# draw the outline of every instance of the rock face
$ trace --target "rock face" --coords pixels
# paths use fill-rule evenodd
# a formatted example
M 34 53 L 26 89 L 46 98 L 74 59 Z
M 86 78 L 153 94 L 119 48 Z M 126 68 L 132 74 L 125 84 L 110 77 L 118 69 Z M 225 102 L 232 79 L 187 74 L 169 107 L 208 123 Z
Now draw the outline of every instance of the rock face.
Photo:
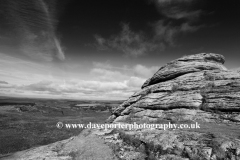
M 174 60 L 160 68 L 156 73 L 143 84 L 142 89 L 134 94 L 122 104 L 113 110 L 113 114 L 107 121 L 117 123 L 165 123 L 169 122 L 174 123 L 186 123 L 197 122 L 201 123 L 201 128 L 197 130 L 178 130 L 174 131 L 152 130 L 143 129 L 134 131 L 124 131 L 125 135 L 130 136 L 131 135 L 145 144 L 145 157 L 151 156 L 157 159 L 240 159 L 238 152 L 240 149 L 240 95 L 240 73 L 236 71 L 227 70 L 223 65 L 225 61 L 222 55 L 210 53 L 199 54 L 187 56 Z M 146 151 L 146 147 L 150 143 L 154 143 L 151 145 L 161 149 Z
M 93 130 L 83 137 L 81 133 L 74 141 L 70 140 L 63 141 L 40 148 L 33 149 L 15 154 L 6 159 L 13 159 L 19 156 L 23 159 L 34 159 L 34 155 L 38 155 L 37 159 L 103 159 L 146 160 L 144 159 L 155 160 L 240 160 L 240 72 L 229 70 L 224 67 L 224 58 L 222 55 L 210 53 L 199 54 L 187 56 L 174 60 L 162 67 L 149 79 L 144 83 L 141 90 L 135 93 L 127 100 L 117 107 L 113 109 L 112 114 L 107 121 L 113 124 L 127 124 L 155 126 L 156 127 L 126 128 L 109 129 L 101 130 L 102 129 Z M 98 148 L 102 145 L 103 149 Z M 168 128 L 164 127 L 168 124 Z M 184 125 L 188 127 L 180 127 Z M 56 147 L 58 143 L 60 147 Z M 176 127 L 170 127 L 171 125 Z
M 114 120 L 114 122 L 119 122 L 126 119 L 132 119 L 135 121 L 145 118 L 151 121 L 156 121 L 160 119 L 177 120 L 175 114 L 181 113 L 180 119 L 188 120 L 200 120 L 208 122 L 211 121 L 219 121 L 219 114 L 208 114 L 217 111 L 225 113 L 231 112 L 232 117 L 228 117 L 229 120 L 236 119 L 234 116 L 238 115 L 240 111 L 240 76 L 239 72 L 227 70 L 223 65 L 224 61 L 224 56 L 210 53 L 210 54 L 201 53 L 196 55 L 186 56 L 173 61 L 160 68 L 154 75 L 143 84 L 142 89 L 134 94 L 126 101 L 114 110 L 112 115 L 109 120 Z
M 226 68 L 222 65 L 225 61 L 223 56 L 221 55 L 209 53 L 210 54 L 201 53 L 203 54 L 200 54 L 188 56 L 183 57 L 173 61 L 160 68 L 152 77 L 143 84 L 142 88 L 151 85 L 161 82 L 167 81 L 175 78 L 189 73 L 198 72 L 204 70 L 216 70 L 214 69 L 222 70 L 226 70 Z

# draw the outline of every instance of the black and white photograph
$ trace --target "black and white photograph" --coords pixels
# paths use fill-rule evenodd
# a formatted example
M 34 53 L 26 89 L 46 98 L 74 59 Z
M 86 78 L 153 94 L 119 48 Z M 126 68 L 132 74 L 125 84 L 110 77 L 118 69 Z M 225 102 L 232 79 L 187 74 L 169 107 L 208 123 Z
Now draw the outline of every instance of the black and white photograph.
M 240 160 L 240 0 L 235 0 L 0 0 L 0 160 Z

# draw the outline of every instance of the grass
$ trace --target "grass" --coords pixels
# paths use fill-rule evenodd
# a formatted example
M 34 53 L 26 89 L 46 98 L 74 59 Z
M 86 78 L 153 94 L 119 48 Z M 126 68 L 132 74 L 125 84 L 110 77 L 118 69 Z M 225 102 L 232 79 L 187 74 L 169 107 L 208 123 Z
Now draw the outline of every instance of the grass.
M 150 160 L 156 160 L 159 154 L 160 155 L 167 154 L 168 152 L 169 151 L 164 151 L 161 145 L 157 145 L 152 141 L 148 142 L 144 142 L 139 139 L 139 137 L 136 137 L 133 135 L 128 134 L 123 131 L 119 130 L 119 136 L 123 141 L 129 145 L 133 146 L 136 150 L 136 151 L 144 154 L 147 155 L 147 159 Z M 116 151 L 118 150 L 117 148 Z
M 110 112 L 102 112 L 91 110 L 72 110 L 72 108 L 68 108 L 64 105 L 65 108 L 62 108 L 65 114 L 63 116 L 54 105 L 53 109 L 51 106 L 45 107 L 39 106 L 37 110 L 42 110 L 37 112 L 25 111 L 27 112 L 19 112 L 16 110 L 5 110 L 9 107 L 0 106 L 0 143 L 0 156 L 22 150 L 41 145 L 44 145 L 68 138 L 72 136 L 78 135 L 83 129 L 65 129 L 67 128 L 58 129 L 55 124 L 60 121 L 64 123 L 82 123 L 86 124 L 90 122 L 95 123 L 103 123 L 110 116 Z M 8 108 L 13 108 L 12 106 Z
M 137 148 L 141 146 L 140 145 L 143 143 L 138 139 L 140 138 L 137 138 L 132 135 L 127 134 L 124 132 L 120 131 L 119 133 L 119 137 L 125 142 L 128 144 L 133 146 Z
M 30 148 L 36 146 L 40 145 L 44 145 L 61 140 L 66 139 L 72 136 L 78 135 L 83 129 L 58 129 L 55 124 L 61 119 L 53 119 L 49 118 L 35 119 L 32 117 L 27 117 L 23 120 L 20 116 L 13 121 L 11 119 L 9 122 L 8 118 L 2 119 L 1 122 L 6 124 L 3 126 L 1 126 L 0 135 L 0 154 L 4 154 L 13 152 Z M 95 122 L 96 123 L 104 122 L 104 120 L 110 115 L 103 113 L 94 114 L 90 112 L 87 116 L 86 113 L 84 118 L 80 117 L 77 117 L 74 119 L 70 117 L 70 118 L 65 117 L 64 123 L 81 123 Z M 83 120 L 80 122 L 79 119 L 81 118 Z

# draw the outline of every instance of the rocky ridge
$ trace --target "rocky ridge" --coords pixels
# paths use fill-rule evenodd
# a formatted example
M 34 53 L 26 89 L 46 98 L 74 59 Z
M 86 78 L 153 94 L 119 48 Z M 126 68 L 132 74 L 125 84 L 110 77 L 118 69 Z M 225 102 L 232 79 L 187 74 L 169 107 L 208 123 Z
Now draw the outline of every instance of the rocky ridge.
M 210 53 L 202 53 L 194 55 L 188 55 L 170 62 L 162 67 L 149 79 L 144 83 L 141 90 L 135 93 L 127 100 L 117 107 L 113 109 L 112 115 L 107 121 L 117 125 L 118 123 L 125 124 L 133 123 L 138 124 L 187 124 L 189 125 L 198 123 L 201 128 L 188 128 L 182 129 L 178 128 L 174 129 L 170 128 L 166 130 L 162 128 L 152 128 L 118 129 L 91 129 L 86 130 L 78 136 L 52 144 L 16 153 L 5 159 L 97 159 L 122 159 L 131 160 L 136 159 L 143 160 L 147 159 L 152 160 L 240 160 L 240 72 L 228 70 L 223 65 L 225 61 L 222 55 Z M 98 146 L 103 146 L 103 150 L 99 148 Z

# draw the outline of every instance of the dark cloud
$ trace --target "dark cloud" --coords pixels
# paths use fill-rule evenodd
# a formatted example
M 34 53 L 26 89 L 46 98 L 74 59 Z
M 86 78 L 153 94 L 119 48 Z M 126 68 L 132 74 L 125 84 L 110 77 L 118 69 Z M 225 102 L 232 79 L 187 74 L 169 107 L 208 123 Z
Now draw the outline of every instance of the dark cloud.
M 154 34 L 148 38 L 143 32 L 135 32 L 131 30 L 129 24 L 122 24 L 122 30 L 119 34 L 110 36 L 109 38 L 103 38 L 102 36 L 94 35 L 97 42 L 97 48 L 101 50 L 112 49 L 116 49 L 121 51 L 127 55 L 133 56 L 135 57 L 143 55 L 155 50 L 162 51 L 168 46 L 176 46 L 175 43 L 177 35 L 184 33 L 195 32 L 205 25 L 196 25 L 196 23 L 203 12 L 200 10 L 193 10 L 193 0 L 153 0 L 150 2 L 154 3 L 157 9 L 162 16 L 158 21 L 151 22 L 151 26 Z
M 131 30 L 128 24 L 122 24 L 122 32 L 121 30 L 120 34 L 111 36 L 109 39 L 106 39 L 100 36 L 97 36 L 96 34 L 95 38 L 97 42 L 98 49 L 116 49 L 122 51 L 126 55 L 135 57 L 143 55 L 147 52 L 151 51 L 157 48 L 157 45 L 150 41 L 145 37 L 143 33 L 138 33 Z
M 167 24 L 164 20 L 160 20 L 158 21 L 152 25 L 154 29 L 155 33 L 154 40 L 156 44 L 157 42 L 162 45 L 175 46 L 175 43 L 177 35 L 185 33 L 194 32 L 201 28 L 202 27 L 204 27 L 204 25 L 196 26 L 192 26 L 189 22 L 185 22 L 179 25 L 173 25 L 173 22 L 168 22 Z
M 200 10 L 194 10 L 193 8 L 194 2 L 199 1 L 197 0 L 152 0 L 152 4 L 153 2 L 156 6 L 160 14 L 161 14 L 168 18 L 177 19 L 183 19 L 187 20 L 194 21 L 198 19 L 202 13 L 202 11 Z
M 163 12 L 162 13 L 168 17 L 170 18 L 177 19 L 186 19 L 191 21 L 195 21 L 198 17 L 199 18 L 202 12 L 201 10 L 194 11 L 190 11 L 188 12 L 184 10 L 182 10 L 178 8 L 172 8 L 168 10 L 163 10 Z
M 4 81 L 0 81 L 0 84 L 10 84 L 8 82 Z
M 203 14 L 203 10 L 194 10 L 194 5 L 193 0 L 152 0 L 160 14 L 164 16 L 163 17 L 162 19 L 153 24 L 156 34 L 155 38 L 159 40 L 163 40 L 168 44 L 171 46 L 175 46 L 175 40 L 177 35 L 183 33 L 194 32 L 203 27 L 205 26 L 203 25 L 196 25 L 195 23 L 199 21 L 200 16 Z M 195 0 L 195 2 L 197 1 L 199 0 Z
M 8 82 L 4 81 L 0 81 L 0 90 L 5 89 L 12 89 L 16 87 L 16 85 L 9 84 Z
M 40 81 L 42 82 L 35 83 L 28 85 L 21 86 L 20 88 L 27 90 L 36 91 L 40 91 L 42 92 L 47 91 L 53 93 L 59 92 L 58 91 L 52 84 L 54 84 L 50 81 Z

